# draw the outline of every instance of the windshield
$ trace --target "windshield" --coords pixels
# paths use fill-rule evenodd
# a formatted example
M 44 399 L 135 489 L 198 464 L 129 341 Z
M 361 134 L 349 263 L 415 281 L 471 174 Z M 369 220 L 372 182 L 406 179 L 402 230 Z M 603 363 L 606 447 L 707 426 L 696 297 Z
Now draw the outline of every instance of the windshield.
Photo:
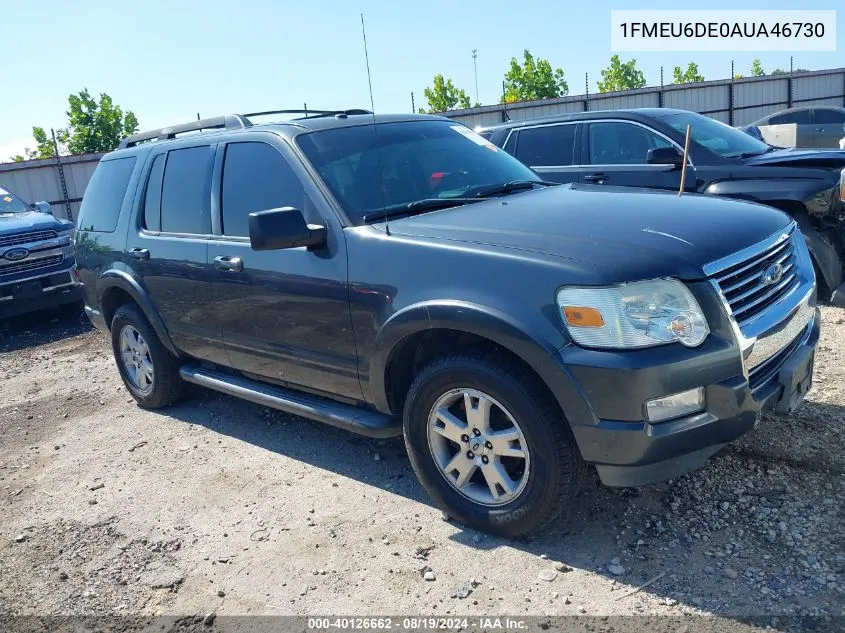
M 752 137 L 748 134 L 716 120 L 700 114 L 689 112 L 678 112 L 662 116 L 662 120 L 682 134 L 686 134 L 687 125 L 691 126 L 690 136 L 692 140 L 707 149 L 723 157 L 734 158 L 743 155 L 753 155 L 765 153 L 769 149 L 769 145 Z
M 516 181 L 539 181 L 538 177 L 526 166 L 465 126 L 448 121 L 423 120 L 410 122 L 383 123 L 376 126 L 358 126 L 326 130 L 298 136 L 297 143 L 355 224 L 379 211 L 424 200 L 459 198 L 471 190 Z M 459 199 L 454 205 L 464 204 Z
M 32 209 L 19 198 L 9 191 L 0 186 L 0 214 L 21 213 L 32 212 Z

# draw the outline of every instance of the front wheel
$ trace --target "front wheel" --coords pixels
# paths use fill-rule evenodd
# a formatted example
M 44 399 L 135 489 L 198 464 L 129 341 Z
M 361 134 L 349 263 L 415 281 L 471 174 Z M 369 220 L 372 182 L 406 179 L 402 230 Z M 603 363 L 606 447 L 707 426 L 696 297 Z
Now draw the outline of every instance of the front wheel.
M 416 474 L 436 504 L 449 515 L 464 523 L 482 530 L 509 537 L 519 536 L 539 528 L 556 517 L 569 506 L 583 479 L 584 466 L 562 413 L 538 379 L 524 370 L 489 354 L 459 354 L 435 360 L 421 371 L 409 391 L 404 413 L 405 442 Z

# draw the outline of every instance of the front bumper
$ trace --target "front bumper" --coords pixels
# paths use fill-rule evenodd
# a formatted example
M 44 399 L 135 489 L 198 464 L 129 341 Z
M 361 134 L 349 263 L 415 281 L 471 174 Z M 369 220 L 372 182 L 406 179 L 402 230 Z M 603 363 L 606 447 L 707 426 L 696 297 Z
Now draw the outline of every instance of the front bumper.
M 74 268 L 71 269 L 7 283 L 0 283 L 0 318 L 8 318 L 69 303 L 76 302 L 82 300 L 81 285 L 74 277 Z
M 627 419 L 623 420 L 598 417 L 586 424 L 570 420 L 575 439 L 585 461 L 595 464 L 602 482 L 611 486 L 633 486 L 649 484 L 679 476 L 703 465 L 709 457 L 727 443 L 740 437 L 755 426 L 765 411 L 788 412 L 798 405 L 811 386 L 814 356 L 820 334 L 820 311 L 812 307 L 812 316 L 798 334 L 764 362 L 758 365 L 747 375 L 737 363 L 727 379 L 710 381 L 714 368 L 729 366 L 718 349 L 710 350 L 707 364 L 684 361 L 647 367 L 616 368 L 616 389 L 607 392 L 610 367 L 568 368 L 586 396 L 595 403 L 599 391 L 614 395 L 607 399 L 615 402 L 620 391 L 628 399 L 640 404 L 655 395 L 654 386 L 668 383 L 678 386 L 665 392 L 678 392 L 694 386 L 705 386 L 706 409 L 693 415 L 657 423 Z

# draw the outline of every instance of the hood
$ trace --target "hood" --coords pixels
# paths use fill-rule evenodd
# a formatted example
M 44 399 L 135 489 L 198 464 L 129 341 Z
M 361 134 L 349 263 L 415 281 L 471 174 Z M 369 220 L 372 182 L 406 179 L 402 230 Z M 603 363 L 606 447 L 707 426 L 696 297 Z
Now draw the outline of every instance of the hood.
M 691 280 L 703 278 L 704 265 L 758 243 L 788 226 L 793 221 L 785 214 L 768 206 L 695 194 L 658 193 L 628 188 L 593 185 L 561 185 L 388 222 L 391 234 L 459 241 L 525 251 L 579 261 L 599 274 L 600 283 L 670 276 Z
M 51 215 L 33 211 L 33 212 L 0 214 L 0 235 L 32 231 L 43 230 L 65 231 L 73 228 L 73 223 L 63 220 L 59 220 Z
M 809 149 L 790 148 L 773 151 L 746 159 L 746 165 L 775 166 L 816 167 L 830 168 L 845 167 L 845 151 L 834 149 Z

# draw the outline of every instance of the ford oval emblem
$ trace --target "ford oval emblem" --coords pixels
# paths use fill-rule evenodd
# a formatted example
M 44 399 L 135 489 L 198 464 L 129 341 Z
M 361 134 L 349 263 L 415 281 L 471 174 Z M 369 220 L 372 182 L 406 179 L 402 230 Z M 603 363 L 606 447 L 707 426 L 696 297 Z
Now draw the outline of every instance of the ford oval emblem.
M 29 256 L 30 252 L 28 249 L 20 247 L 7 250 L 4 255 L 5 259 L 12 261 L 18 261 L 24 259 Z
M 782 264 L 775 262 L 765 268 L 760 278 L 761 284 L 765 286 L 777 284 L 782 279 L 784 272 Z

